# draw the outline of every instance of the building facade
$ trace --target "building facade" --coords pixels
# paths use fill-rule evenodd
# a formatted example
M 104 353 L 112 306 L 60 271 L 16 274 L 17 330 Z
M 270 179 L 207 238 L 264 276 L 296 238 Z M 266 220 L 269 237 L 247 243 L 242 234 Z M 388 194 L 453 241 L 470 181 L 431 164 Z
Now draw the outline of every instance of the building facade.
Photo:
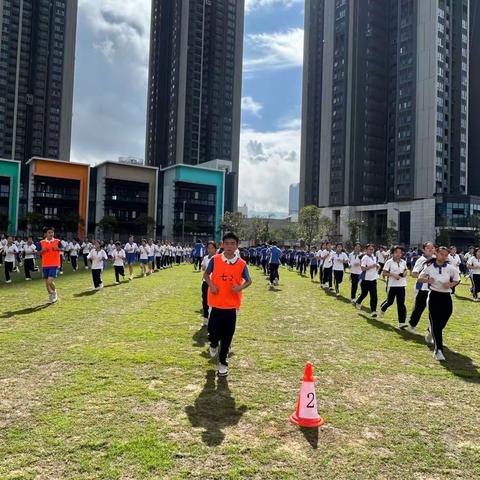
M 458 240 L 470 236 L 472 220 L 466 218 L 462 225 L 452 225 L 448 204 L 464 204 L 476 216 L 476 199 L 468 196 L 479 194 L 478 185 L 468 181 L 468 173 L 480 168 L 480 156 L 469 157 L 469 103 L 478 101 L 468 75 L 475 77 L 478 67 L 469 60 L 480 42 L 480 32 L 473 28 L 479 7 L 469 0 L 335 0 L 309 0 L 306 5 L 305 46 L 300 204 L 319 204 L 337 222 L 339 235 L 344 235 L 350 218 L 368 215 L 364 221 L 378 223 L 379 233 L 395 225 L 406 243 L 415 243 L 434 236 L 438 229 L 454 227 Z M 413 202 L 419 202 L 419 208 L 413 208 Z
M 231 198 L 227 209 L 236 210 L 238 197 L 238 179 L 244 17 L 244 0 L 152 0 L 152 9 L 146 143 L 146 164 L 163 169 L 177 164 L 198 165 L 218 159 L 232 161 L 232 169 L 229 173 L 227 193 Z
M 37 213 L 49 226 L 53 226 L 59 234 L 68 235 L 77 235 L 81 237 L 86 235 L 89 217 L 89 186 L 90 166 L 85 164 L 33 157 L 27 162 L 26 167 L 29 181 L 28 212 Z
M 288 213 L 290 217 L 297 217 L 298 219 L 299 207 L 299 183 L 294 183 L 296 184 L 291 184 L 289 187 L 289 211 Z
M 10 234 L 15 234 L 18 226 L 18 210 L 19 200 L 20 178 L 20 163 L 14 160 L 0 159 L 0 217 L 2 224 L 0 231 L 2 233 L 6 232 Z
M 162 199 L 158 206 L 162 210 L 161 214 L 163 229 L 162 238 L 182 242 L 191 243 L 198 239 L 205 241 L 214 240 L 219 241 L 221 234 L 221 224 L 224 210 L 225 188 L 225 172 L 221 170 L 187 165 L 176 165 L 163 170 L 163 186 Z
M 1 54 L 0 69 L 0 157 L 14 159 L 24 163 L 32 157 L 37 156 L 69 160 L 70 152 L 77 9 L 77 0 L 10 0 L 0 2 L 0 50 Z
M 89 195 L 90 201 L 89 232 L 105 236 L 113 233 L 119 238 L 126 238 L 129 234 L 146 235 L 155 237 L 157 233 L 157 201 L 158 169 L 154 167 L 149 167 L 138 165 L 107 161 L 92 167 L 90 177 L 90 191 Z M 112 225 L 106 225 L 102 228 L 102 220 L 106 217 L 114 217 L 116 222 Z

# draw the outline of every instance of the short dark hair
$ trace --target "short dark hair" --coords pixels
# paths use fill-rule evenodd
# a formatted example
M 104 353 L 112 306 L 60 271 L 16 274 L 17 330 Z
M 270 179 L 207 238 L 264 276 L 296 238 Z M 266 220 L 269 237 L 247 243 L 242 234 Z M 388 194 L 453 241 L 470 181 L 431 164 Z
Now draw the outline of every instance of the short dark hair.
M 353 246 L 354 246 L 354 247 L 358 245 L 358 246 L 362 247 L 362 244 L 359 242 L 355 242 Z
M 399 245 L 395 245 L 393 246 L 392 246 L 390 250 L 392 255 L 396 250 L 400 249 L 398 250 L 401 250 L 402 252 L 406 252 L 405 251 L 404 247 L 403 247 Z
M 226 232 L 228 233 L 224 234 L 222 241 L 224 241 L 228 239 L 232 239 L 236 241 L 237 245 L 239 242 L 239 238 L 235 233 L 231 232 Z
M 425 249 L 430 243 L 434 248 L 435 246 L 434 242 L 430 241 L 425 241 L 427 242 L 424 242 L 422 246 L 423 246 L 423 249 Z
M 216 249 L 217 247 L 215 242 L 213 241 L 208 241 L 207 245 L 206 245 L 208 249 L 208 246 L 211 245 Z
M 50 226 L 51 227 L 44 227 L 43 232 L 43 234 L 45 234 L 50 230 L 54 231 L 54 228 Z

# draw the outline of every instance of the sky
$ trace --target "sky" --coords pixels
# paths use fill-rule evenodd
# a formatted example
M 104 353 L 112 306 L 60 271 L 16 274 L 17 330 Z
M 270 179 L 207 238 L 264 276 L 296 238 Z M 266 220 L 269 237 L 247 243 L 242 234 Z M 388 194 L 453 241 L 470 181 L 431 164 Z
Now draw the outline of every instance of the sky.
M 247 204 L 250 210 L 269 212 L 286 212 L 288 208 L 288 186 L 299 179 L 301 96 L 304 0 L 246 0 L 242 102 L 242 118 L 239 187 L 239 205 Z M 151 0 L 79 0 L 71 160 L 93 163 L 129 155 L 144 158 L 150 16 Z

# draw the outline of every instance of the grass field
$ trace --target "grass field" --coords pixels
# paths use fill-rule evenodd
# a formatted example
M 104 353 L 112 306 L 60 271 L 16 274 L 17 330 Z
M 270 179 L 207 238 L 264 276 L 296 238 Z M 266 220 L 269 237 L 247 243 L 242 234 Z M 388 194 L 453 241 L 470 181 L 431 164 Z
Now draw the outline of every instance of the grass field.
M 206 331 L 200 328 L 200 275 L 187 265 L 114 287 L 111 268 L 104 274 L 105 290 L 92 293 L 90 272 L 69 273 L 58 279 L 59 304 L 44 306 L 46 295 L 42 281 L 22 282 L 16 274 L 13 285 L 0 285 L 0 479 L 377 479 L 480 479 L 480 305 L 469 301 L 467 286 L 460 287 L 454 314 L 445 332 L 446 363 L 435 362 L 421 335 L 412 335 L 395 330 L 396 313 L 393 307 L 384 320 L 371 320 L 365 312 L 357 312 L 348 302 L 328 295 L 307 279 L 281 269 L 281 286 L 269 292 L 262 274 L 253 269 L 254 285 L 246 293 L 232 349 L 229 380 L 217 380 L 206 350 Z M 309 359 L 314 365 L 319 410 L 327 424 L 318 430 L 302 430 L 287 421 L 295 408 L 304 366 Z M 423 317 L 418 330 L 423 335 L 427 321 Z M 343 292 L 347 296 L 349 284 L 346 280 Z

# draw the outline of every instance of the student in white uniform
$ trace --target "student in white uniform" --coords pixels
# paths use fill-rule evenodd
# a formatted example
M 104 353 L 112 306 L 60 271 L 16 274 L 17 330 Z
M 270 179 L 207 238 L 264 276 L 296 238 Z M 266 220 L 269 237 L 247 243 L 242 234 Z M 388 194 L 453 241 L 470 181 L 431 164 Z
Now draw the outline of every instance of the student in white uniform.
M 380 246 L 378 251 L 375 254 L 379 268 L 378 273 L 381 274 L 383 270 L 386 260 L 386 251 L 385 253 L 386 248 L 384 246 Z
M 89 238 L 85 238 L 81 245 L 81 250 L 84 263 L 84 267 L 87 271 L 89 267 L 88 264 L 88 255 L 93 247 L 92 243 L 87 239 Z
M 460 274 L 460 267 L 462 262 L 460 256 L 458 255 L 456 246 L 452 245 L 449 250 L 448 261 L 451 265 L 455 267 L 459 272 Z M 455 288 L 452 288 L 452 295 L 455 295 Z
M 153 241 L 153 239 L 149 239 L 147 244 L 148 260 L 150 273 L 156 272 L 155 271 L 155 247 Z
M 100 240 L 95 240 L 94 245 L 94 249 L 90 250 L 87 259 L 91 261 L 91 265 L 92 277 L 95 290 L 99 290 L 103 288 L 102 276 L 102 272 L 104 267 L 104 261 L 108 260 L 107 254 L 102 248 Z
M 408 326 L 406 320 L 407 310 L 405 304 L 406 290 L 407 282 L 406 278 L 408 270 L 406 262 L 402 257 L 404 253 L 403 247 L 395 246 L 391 250 L 391 257 L 386 262 L 383 269 L 382 274 L 387 280 L 387 299 L 381 304 L 381 317 L 383 318 L 387 310 L 396 300 L 397 304 L 397 309 L 399 328 L 403 330 Z
M 155 262 L 156 270 L 159 271 L 162 269 L 162 251 L 161 246 L 158 240 L 154 242 L 154 250 Z
M 320 287 L 324 286 L 323 285 L 323 262 L 322 258 L 325 247 L 325 243 L 321 243 L 319 251 L 316 254 L 318 263 L 319 273 Z
M 323 270 L 323 288 L 328 289 L 333 292 L 332 281 L 333 257 L 333 253 L 331 249 L 331 242 L 326 242 L 325 250 L 322 252 Z
M 358 241 L 354 245 L 354 250 L 350 253 L 349 258 L 349 266 L 351 286 L 351 303 L 355 305 L 357 292 L 360 276 L 362 272 L 361 265 L 361 250 L 362 246 Z
M 470 278 L 471 276 L 473 286 L 472 287 L 472 295 L 475 302 L 479 300 L 478 296 L 480 292 L 480 248 L 474 248 L 474 253 L 469 258 L 467 262 L 467 267 L 470 273 Z
M 344 252 L 342 243 L 337 243 L 336 246 L 335 252 L 333 255 L 333 269 L 334 281 L 336 296 L 340 296 L 340 286 L 343 281 L 345 267 L 348 263 L 349 259 L 346 253 Z
M 27 281 L 31 281 L 31 274 L 35 269 L 35 257 L 37 252 L 37 248 L 33 242 L 33 238 L 30 236 L 27 240 L 23 247 L 22 253 L 23 255 L 23 259 L 25 278 Z
M 208 285 L 206 281 L 202 278 L 202 296 L 203 318 L 203 327 L 208 327 L 209 308 L 207 298 L 208 300 Z M 215 242 L 211 241 L 207 243 L 207 255 L 203 257 L 201 264 L 201 271 L 205 272 L 207 268 L 210 261 L 216 253 L 217 248 Z
M 419 277 L 419 282 L 428 284 L 430 289 L 428 297 L 428 301 L 430 329 L 434 344 L 434 358 L 440 361 L 444 361 L 445 357 L 443 353 L 443 330 L 447 324 L 453 312 L 453 304 L 451 296 L 452 288 L 460 283 L 460 278 L 458 270 L 452 265 L 448 263 L 448 256 L 449 252 L 446 247 L 438 247 L 436 254 L 436 258 L 427 261 Z
M 374 254 L 374 246 L 371 244 L 366 244 L 366 254 L 362 257 L 361 264 L 362 273 L 361 278 L 361 293 L 356 302 L 356 307 L 359 311 L 361 308 L 361 304 L 368 294 L 370 295 L 371 316 L 374 318 L 378 316 L 376 310 L 378 301 L 377 288 L 377 281 L 379 277 L 378 271 L 379 267 Z
M 70 256 L 70 260 L 73 271 L 75 273 L 78 269 L 78 256 L 81 249 L 81 247 L 79 243 L 75 238 L 72 242 L 71 241 L 69 246 Z
M 5 283 L 10 283 L 12 282 L 10 274 L 15 270 L 16 255 L 18 254 L 18 248 L 14 242 L 12 237 L 8 235 L 6 245 L 3 246 L 2 252 L 4 259 L 5 279 Z
M 115 275 L 115 283 L 117 286 L 120 282 L 120 275 L 124 281 L 125 279 L 125 271 L 124 267 L 126 256 L 126 254 L 119 241 L 115 242 L 115 248 L 112 252 L 112 262 L 114 267 Z
M 149 254 L 148 245 L 146 239 L 142 239 L 142 242 L 139 248 L 140 257 L 139 257 L 141 269 L 143 277 L 146 277 L 150 272 L 150 270 L 148 266 L 149 260 Z
M 134 237 L 129 235 L 128 242 L 124 245 L 124 250 L 126 254 L 127 263 L 129 272 L 129 281 L 133 280 L 133 267 L 136 260 L 136 254 L 138 250 L 138 246 L 134 241 Z
M 411 313 L 410 317 L 408 330 L 412 333 L 415 333 L 415 329 L 419 322 L 427 304 L 429 289 L 427 284 L 417 281 L 415 288 L 415 300 L 414 307 Z M 435 256 L 435 246 L 431 241 L 423 243 L 423 255 L 418 258 L 412 271 L 412 278 L 418 278 L 424 267 L 424 264 L 429 260 Z

